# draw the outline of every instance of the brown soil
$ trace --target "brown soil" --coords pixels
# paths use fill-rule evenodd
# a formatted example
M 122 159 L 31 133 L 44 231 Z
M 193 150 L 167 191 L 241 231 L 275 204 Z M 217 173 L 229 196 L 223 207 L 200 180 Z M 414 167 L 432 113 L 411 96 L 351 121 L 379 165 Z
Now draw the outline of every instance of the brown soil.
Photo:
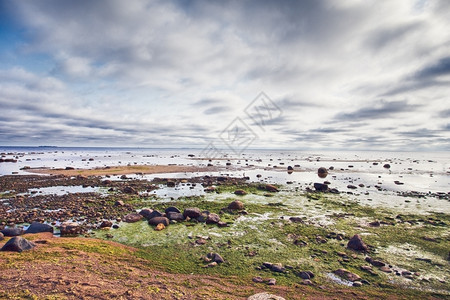
M 244 299 L 253 294 L 266 291 L 290 299 L 369 299 L 362 290 L 327 287 L 316 288 L 300 285 L 295 287 L 271 286 L 244 281 L 236 277 L 225 277 L 185 274 L 172 274 L 154 268 L 151 262 L 138 258 L 135 254 L 137 249 L 111 242 L 82 238 L 56 238 L 49 234 L 24 235 L 28 239 L 33 240 L 38 244 L 35 249 L 21 253 L 7 252 L 0 252 L 0 271 L 2 275 L 0 287 L 0 298 L 13 299 Z
M 62 169 L 58 169 L 38 168 L 28 169 L 27 172 L 42 174 L 73 176 L 81 175 L 86 176 L 122 175 L 133 174 L 139 173 L 142 174 L 174 173 L 191 172 L 208 172 L 217 170 L 215 167 L 201 167 L 191 166 L 169 165 L 135 165 L 131 166 L 114 166 L 101 168 L 87 169 L 74 169 L 70 170 Z

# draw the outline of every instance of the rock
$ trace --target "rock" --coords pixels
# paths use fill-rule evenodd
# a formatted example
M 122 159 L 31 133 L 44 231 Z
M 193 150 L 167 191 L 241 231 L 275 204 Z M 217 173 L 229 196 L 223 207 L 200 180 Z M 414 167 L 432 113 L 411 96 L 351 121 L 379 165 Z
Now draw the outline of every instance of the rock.
M 23 237 L 16 236 L 16 237 L 11 238 L 0 250 L 1 251 L 9 251 L 20 252 L 34 248 L 36 244 L 23 238 Z
M 208 264 L 204 267 L 214 267 L 218 265 L 218 263 L 216 262 L 212 262 Z
M 311 281 L 312 280 L 306 279 L 302 281 L 302 284 L 305 285 L 313 285 L 313 282 Z
M 4 236 L 9 237 L 18 236 L 23 234 L 24 232 L 23 228 L 17 227 L 8 227 L 10 228 L 6 228 L 0 231 Z
M 218 227 L 228 227 L 228 224 L 226 222 L 220 221 L 217 223 Z
M 125 186 L 127 187 L 124 187 L 122 191 L 124 192 L 122 193 L 133 194 L 138 194 L 138 193 L 134 188 L 130 186 Z
M 360 276 L 345 269 L 341 268 L 333 272 L 335 274 L 344 279 L 348 280 L 352 282 L 361 280 L 361 278 Z
M 232 202 L 228 205 L 228 209 L 235 210 L 240 210 L 244 209 L 244 205 L 241 201 L 237 200 L 236 200 Z
M 378 267 L 382 267 L 386 265 L 385 263 L 379 260 L 375 260 L 368 256 L 365 258 L 365 262 L 366 261 L 373 265 L 374 266 Z
M 374 222 L 370 222 L 369 225 L 369 226 L 374 227 L 380 227 L 381 223 L 378 221 L 372 221 Z
M 166 214 L 169 214 L 171 212 L 181 213 L 181 212 L 178 208 L 171 206 L 172 207 L 168 207 L 165 211 Z
M 175 182 L 171 181 L 167 181 L 167 185 L 166 183 L 167 187 L 175 187 Z
M 82 233 L 82 229 L 81 225 L 75 222 L 65 222 L 61 224 L 60 229 L 61 236 L 69 236 L 78 235 Z
M 279 191 L 277 187 L 273 185 L 269 184 L 268 183 L 265 187 L 265 189 L 269 192 L 277 192 Z
M 185 218 L 188 217 L 192 219 L 195 219 L 201 216 L 201 210 L 199 208 L 195 207 L 191 208 L 186 208 L 183 213 L 183 215 Z
M 300 272 L 296 275 L 299 277 L 303 279 L 309 279 L 311 278 L 309 274 L 308 273 L 308 272 L 303 271 L 301 272 Z
M 387 266 L 382 266 L 381 268 L 380 266 L 380 270 L 386 273 L 392 273 L 392 270 Z
M 261 283 L 263 282 L 263 278 L 259 276 L 255 276 L 257 277 L 253 277 L 252 280 L 253 282 L 257 283 Z
M 149 219 L 149 217 L 153 212 L 153 210 L 148 208 L 145 208 L 143 209 L 138 213 L 144 217 L 144 218 Z
M 241 190 L 237 190 L 233 193 L 236 195 L 243 196 L 247 194 L 247 192 L 243 190 L 239 189 Z
M 284 273 L 286 270 L 282 265 L 281 263 L 275 263 L 270 266 L 270 270 L 275 272 Z
M 276 285 L 276 279 L 274 278 L 270 278 L 267 280 L 267 284 L 270 285 Z
M 214 213 L 210 213 L 207 217 L 206 219 L 206 223 L 209 224 L 216 224 L 220 222 L 220 218 L 219 215 L 218 215 Z
M 167 214 L 167 217 L 169 220 L 182 221 L 185 219 L 182 213 L 173 211 Z
M 287 169 L 288 171 L 292 171 L 295 169 L 291 166 L 288 166 Z
M 164 229 L 165 229 L 165 225 L 162 223 L 161 223 L 157 224 L 157 226 L 155 227 L 155 231 L 160 231 Z
M 35 233 L 48 232 L 53 233 L 54 230 L 52 226 L 38 222 L 33 222 L 25 232 L 26 234 L 29 233 Z
M 383 168 L 389 169 L 391 167 L 390 164 L 385 164 L 384 163 Z
M 151 225 L 157 226 L 159 224 L 163 224 L 164 226 L 168 226 L 169 224 L 169 219 L 165 217 L 155 217 L 147 221 Z
M 115 206 L 124 206 L 124 202 L 120 200 L 119 200 L 115 202 Z
M 107 220 L 105 220 L 100 224 L 100 228 L 109 228 L 113 226 L 111 225 L 113 225 L 111 221 Z
M 361 237 L 357 234 L 355 234 L 349 241 L 347 245 L 347 248 L 357 251 L 367 251 L 368 249 L 367 245 L 362 241 Z
M 123 175 L 119 178 L 123 180 L 125 180 L 129 178 L 125 175 Z
M 294 223 L 304 223 L 303 219 L 300 217 L 290 217 L 289 220 Z
M 128 223 L 132 223 L 140 221 L 143 217 L 141 214 L 135 213 L 130 213 L 123 217 L 123 221 Z
M 149 220 L 155 217 L 159 217 L 163 216 L 163 214 L 157 210 L 153 210 L 150 214 L 147 215 L 146 219 Z
M 208 186 L 210 187 L 206 187 L 204 190 L 204 192 L 209 193 L 215 192 L 216 191 L 216 187 L 212 186 Z
M 212 253 L 208 253 L 207 256 L 210 259 L 214 262 L 219 263 L 219 264 L 224 262 L 224 259 L 217 253 L 210 252 Z
M 256 294 L 253 295 L 248 297 L 247 300 L 285 300 L 285 298 L 275 295 L 267 293 L 268 292 L 265 292 Z M 277 282 L 275 281 L 273 285 Z
M 357 287 L 361 287 L 362 286 L 362 282 L 358 281 L 354 281 L 352 285 L 352 286 Z
M 318 169 L 318 173 L 317 173 L 320 178 L 324 178 L 327 177 L 328 173 L 327 169 L 323 167 L 321 167 Z
M 346 188 L 351 189 L 357 189 L 357 187 L 353 185 L 350 184 L 346 186 L 348 187 Z
M 314 187 L 316 191 L 324 192 L 328 190 L 328 185 L 320 183 L 314 183 Z

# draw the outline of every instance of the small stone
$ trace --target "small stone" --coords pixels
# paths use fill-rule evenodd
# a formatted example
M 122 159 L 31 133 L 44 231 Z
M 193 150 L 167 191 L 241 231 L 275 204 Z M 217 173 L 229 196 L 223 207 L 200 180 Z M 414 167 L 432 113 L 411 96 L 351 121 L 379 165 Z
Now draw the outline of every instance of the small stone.
M 169 219 L 168 219 L 165 217 L 155 217 L 151 219 L 147 222 L 151 225 L 157 226 L 158 224 L 162 224 L 167 227 L 168 225 L 169 227 Z
M 143 217 L 141 214 L 135 213 L 131 213 L 124 216 L 123 221 L 128 223 L 132 223 L 140 221 Z
M 243 190 L 239 189 L 241 190 L 237 190 L 233 193 L 236 195 L 243 196 L 247 194 L 247 192 Z
M 339 269 L 333 272 L 334 273 L 340 277 L 348 280 L 353 282 L 361 280 L 361 278 L 360 276 L 345 269 Z
M 219 223 L 220 219 L 219 215 L 218 215 L 214 213 L 210 213 L 210 215 L 209 213 L 206 219 L 206 224 L 215 224 Z
M 385 266 L 381 266 L 383 267 L 380 267 L 380 270 L 386 273 L 392 273 L 392 271 L 389 267 Z
M 115 206 L 124 206 L 124 202 L 121 200 L 119 200 L 115 202 Z
M 361 237 L 357 234 L 355 234 L 349 241 L 347 245 L 348 248 L 358 251 L 367 251 L 368 249 L 367 245 L 362 241 Z
M 191 208 L 186 208 L 183 213 L 183 215 L 186 219 L 188 217 L 192 219 L 195 219 L 202 215 L 201 210 L 199 208 L 195 207 Z
M 269 184 L 268 183 L 265 187 L 266 190 L 270 192 L 277 192 L 279 191 L 277 187 L 273 185 Z
M 162 223 L 160 223 L 155 227 L 155 231 L 160 231 L 164 229 L 165 229 L 165 225 Z
M 113 226 L 111 225 L 113 225 L 111 221 L 107 220 L 105 220 L 100 224 L 100 228 L 109 228 Z
M 354 281 L 352 285 L 355 287 L 361 287 L 362 286 L 362 282 L 358 281 Z
M 309 279 L 311 278 L 309 274 L 307 272 L 303 271 L 301 272 L 300 272 L 296 275 L 299 277 L 303 279 Z
M 302 284 L 305 285 L 313 285 L 313 283 L 310 279 L 306 279 L 302 281 Z
M 283 267 L 281 263 L 274 263 L 276 264 L 272 264 L 270 268 L 271 271 L 283 273 L 285 272 L 285 268 Z
M 267 281 L 267 285 L 276 285 L 276 279 L 274 278 L 269 278 Z
M 253 282 L 257 283 L 261 283 L 263 282 L 263 278 L 259 276 L 255 276 L 257 277 L 253 277 L 252 280 Z
M 217 253 L 210 252 L 212 253 L 208 253 L 207 257 L 211 259 L 213 261 L 217 263 L 223 263 L 224 261 L 224 259 Z

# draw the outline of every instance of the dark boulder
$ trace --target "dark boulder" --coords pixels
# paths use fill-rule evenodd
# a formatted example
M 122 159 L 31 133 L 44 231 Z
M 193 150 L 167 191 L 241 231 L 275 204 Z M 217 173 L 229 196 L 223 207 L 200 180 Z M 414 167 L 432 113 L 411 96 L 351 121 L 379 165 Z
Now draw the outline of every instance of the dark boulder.
M 167 213 L 167 217 L 169 220 L 182 221 L 185 219 L 182 213 L 178 212 L 170 211 L 172 212 Z
M 171 212 L 181 213 L 181 211 L 176 207 L 170 206 L 172 207 L 168 207 L 165 211 L 166 215 L 167 214 Z
M 266 190 L 270 192 L 277 192 L 279 191 L 277 187 L 273 185 L 269 184 L 268 183 L 265 187 Z
M 25 232 L 26 234 L 31 233 L 35 233 L 48 232 L 52 233 L 54 232 L 54 228 L 51 226 L 50 225 L 38 222 L 33 222 Z
M 287 169 L 288 171 L 292 171 L 295 169 L 291 166 L 288 166 Z
M 236 195 L 243 196 L 247 194 L 247 192 L 241 189 L 237 190 L 233 193 Z
M 157 210 L 153 210 L 151 213 L 146 216 L 146 219 L 149 220 L 155 217 L 162 217 L 163 215 L 162 213 Z
M 151 225 L 153 225 L 155 226 L 159 224 L 163 224 L 164 226 L 168 226 L 169 224 L 169 219 L 165 217 L 155 217 L 151 219 L 147 222 Z
M 211 259 L 212 261 L 218 263 L 222 263 L 226 261 L 217 253 L 214 253 L 212 252 L 207 254 L 207 258 Z
M 20 252 L 34 248 L 36 246 L 35 243 L 31 242 L 27 240 L 22 237 L 17 236 L 12 238 L 0 249 L 0 251 L 9 251 Z
M 202 214 L 200 209 L 196 207 L 192 207 L 194 208 L 186 208 L 183 213 L 183 215 L 185 218 L 188 217 L 192 219 L 194 219 L 198 218 Z
M 314 183 L 314 187 L 316 191 L 324 192 L 328 190 L 328 185 L 320 183 Z
M 144 218 L 149 219 L 149 217 L 153 212 L 153 210 L 148 208 L 145 208 L 143 209 L 138 213 L 144 217 Z
M 109 228 L 113 226 L 111 225 L 113 225 L 111 221 L 107 220 L 105 220 L 100 224 L 100 228 Z
M 385 164 L 384 163 L 383 168 L 389 169 L 391 167 L 390 164 Z
M 11 228 L 6 228 L 2 230 L 1 231 L 2 234 L 7 237 L 10 237 L 22 235 L 24 232 L 23 228 L 17 227 L 9 227 Z
M 362 241 L 361 237 L 357 234 L 355 234 L 349 241 L 347 245 L 347 248 L 357 251 L 367 251 L 368 249 L 367 245 Z

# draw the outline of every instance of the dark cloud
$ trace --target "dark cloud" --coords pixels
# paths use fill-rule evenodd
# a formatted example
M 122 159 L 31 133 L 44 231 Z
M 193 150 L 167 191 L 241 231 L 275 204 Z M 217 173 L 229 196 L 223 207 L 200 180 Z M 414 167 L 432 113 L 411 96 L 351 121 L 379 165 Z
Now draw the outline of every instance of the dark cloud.
M 404 137 L 417 138 L 433 138 L 442 136 L 440 131 L 432 130 L 425 128 L 420 128 L 415 130 L 409 131 L 405 131 L 397 132 L 397 134 Z
M 380 119 L 386 118 L 390 118 L 394 115 L 399 113 L 408 112 L 412 112 L 416 110 L 420 105 L 413 105 L 407 103 L 409 101 L 403 100 L 401 101 L 393 101 L 389 102 L 385 101 L 381 101 L 369 107 L 364 107 L 348 113 L 340 113 L 335 116 L 335 120 L 348 121 L 352 121 Z
M 390 27 L 378 28 L 371 32 L 368 37 L 366 43 L 368 50 L 371 51 L 376 52 L 388 47 L 401 47 L 403 39 L 410 34 L 415 32 L 426 24 L 420 23 L 411 23 L 409 24 L 401 24 L 396 27 Z
M 414 74 L 413 78 L 417 80 L 427 80 L 432 79 L 438 76 L 450 74 L 450 57 L 445 57 L 440 59 L 435 63 L 431 64 L 425 67 Z

